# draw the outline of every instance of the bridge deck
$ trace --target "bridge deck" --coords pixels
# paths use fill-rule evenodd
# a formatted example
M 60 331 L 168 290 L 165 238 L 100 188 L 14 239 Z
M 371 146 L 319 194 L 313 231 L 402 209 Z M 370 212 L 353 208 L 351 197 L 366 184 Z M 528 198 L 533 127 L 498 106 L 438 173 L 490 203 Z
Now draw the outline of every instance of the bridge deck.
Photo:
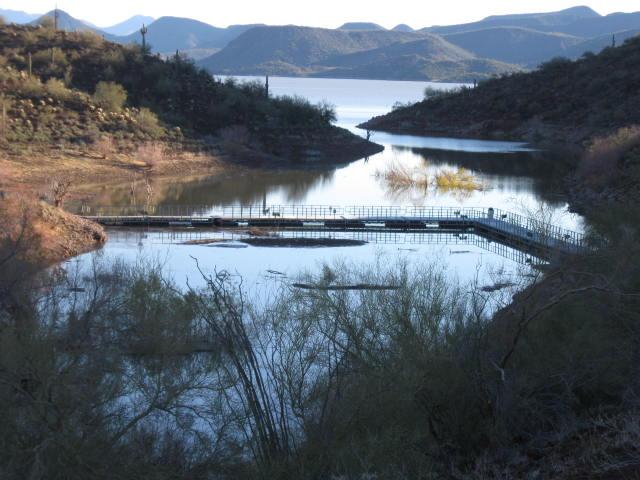
M 460 209 L 441 207 L 351 207 L 279 206 L 275 207 L 226 207 L 213 211 L 191 214 L 176 214 L 168 207 L 164 207 L 165 211 L 143 212 L 127 209 L 100 209 L 96 212 L 83 212 L 83 216 L 106 226 L 183 227 L 219 227 L 230 228 L 261 227 L 288 230 L 319 231 L 424 231 L 433 229 L 459 231 L 470 231 L 521 250 L 534 250 L 547 255 L 552 252 L 577 253 L 585 248 L 582 234 L 515 214 L 494 209 Z

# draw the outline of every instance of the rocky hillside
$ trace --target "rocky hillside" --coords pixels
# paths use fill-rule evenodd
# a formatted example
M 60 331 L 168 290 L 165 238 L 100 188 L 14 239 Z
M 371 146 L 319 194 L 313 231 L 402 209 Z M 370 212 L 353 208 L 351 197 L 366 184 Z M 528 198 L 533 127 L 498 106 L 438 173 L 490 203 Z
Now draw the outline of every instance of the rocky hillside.
M 434 133 L 470 137 L 523 139 L 535 142 L 546 141 L 565 143 L 581 142 L 594 136 L 608 133 L 630 124 L 640 123 L 640 50 L 640 37 L 635 37 L 616 48 L 609 48 L 598 55 L 590 54 L 575 62 L 561 59 L 549 62 L 536 71 L 529 73 L 518 73 L 480 83 L 478 87 L 431 98 L 413 106 L 399 109 L 387 115 L 373 119 L 361 126 L 368 129 L 423 134 Z
M 426 34 L 423 38 L 414 41 L 398 43 L 372 50 L 334 57 L 322 63 L 331 68 L 317 76 L 352 78 L 368 78 L 398 80 L 427 80 L 439 82 L 472 82 L 490 77 L 501 73 L 519 71 L 518 67 L 502 62 L 476 57 L 470 52 L 454 45 L 439 36 Z
M 329 58 L 378 48 L 400 42 L 415 40 L 416 36 L 412 34 L 382 31 L 338 30 L 290 26 L 254 28 L 233 41 L 219 53 L 201 62 L 202 66 L 215 73 L 270 73 L 275 73 L 275 68 L 301 71 L 312 70 Z
M 17 155 L 39 146 L 46 149 L 82 145 L 100 149 L 104 139 L 120 148 L 138 148 L 141 143 L 157 141 L 174 146 L 219 151 L 230 145 L 243 147 L 229 149 L 249 156 L 287 160 L 304 159 L 304 152 L 314 151 L 313 158 L 319 160 L 333 158 L 342 145 L 346 155 L 336 161 L 365 157 L 381 148 L 331 125 L 334 113 L 329 106 L 314 106 L 303 100 L 288 98 L 268 98 L 261 85 L 238 85 L 232 82 L 221 83 L 178 56 L 168 60 L 145 54 L 138 46 L 123 46 L 108 42 L 89 32 L 56 32 L 47 27 L 0 26 L 0 90 L 4 95 L 6 117 L 0 147 Z M 283 145 L 295 145 L 296 149 L 284 148 Z

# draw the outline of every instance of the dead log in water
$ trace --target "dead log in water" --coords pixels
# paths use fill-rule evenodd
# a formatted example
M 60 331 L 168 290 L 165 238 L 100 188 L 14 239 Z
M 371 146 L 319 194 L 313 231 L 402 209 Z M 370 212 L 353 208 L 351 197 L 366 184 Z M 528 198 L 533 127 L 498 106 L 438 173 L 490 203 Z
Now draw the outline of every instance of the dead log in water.
M 303 284 L 299 283 L 293 283 L 292 287 L 305 290 L 330 291 L 347 291 L 354 290 L 352 291 L 363 290 L 377 291 L 398 290 L 402 287 L 396 286 L 374 285 L 367 284 L 349 285 L 335 285 L 335 286 Z

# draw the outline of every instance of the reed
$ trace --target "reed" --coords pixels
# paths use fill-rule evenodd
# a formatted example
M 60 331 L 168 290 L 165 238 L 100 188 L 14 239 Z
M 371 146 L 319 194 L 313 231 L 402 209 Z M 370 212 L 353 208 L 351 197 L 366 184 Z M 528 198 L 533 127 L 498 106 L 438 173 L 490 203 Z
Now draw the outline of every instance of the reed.
M 482 190 L 483 186 L 478 180 L 476 180 L 472 173 L 463 168 L 460 168 L 455 170 L 445 170 L 438 172 L 435 176 L 435 184 L 439 189 L 446 190 L 463 190 L 467 191 Z
M 465 169 L 461 168 L 453 170 L 442 170 L 430 177 L 425 167 L 409 167 L 398 162 L 394 162 L 385 169 L 377 172 L 376 177 L 383 180 L 389 187 L 395 190 L 414 188 L 421 188 L 426 189 L 432 186 L 441 190 L 455 190 L 468 191 L 481 190 L 483 187 L 482 183 L 477 180 L 472 173 Z
M 385 182 L 390 188 L 397 189 L 404 189 L 416 187 L 428 188 L 430 182 L 426 171 L 416 167 L 412 168 L 402 164 L 396 161 L 389 165 L 385 170 L 381 170 L 376 173 L 376 177 L 385 181 Z

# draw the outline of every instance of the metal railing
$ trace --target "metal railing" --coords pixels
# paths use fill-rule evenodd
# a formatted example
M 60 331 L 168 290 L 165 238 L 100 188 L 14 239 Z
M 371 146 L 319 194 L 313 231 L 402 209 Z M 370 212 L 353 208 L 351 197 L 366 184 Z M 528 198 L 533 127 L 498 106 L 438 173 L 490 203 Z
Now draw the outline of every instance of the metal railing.
M 551 248 L 573 247 L 580 249 L 585 247 L 584 234 L 560 227 L 544 221 L 500 209 L 486 208 L 393 206 L 338 206 L 316 205 L 238 205 L 213 207 L 208 205 L 159 205 L 157 206 L 127 206 L 81 207 L 77 213 L 87 217 L 154 217 L 187 219 L 204 218 L 219 218 L 238 221 L 257 219 L 270 219 L 315 221 L 336 220 L 355 220 L 372 222 L 394 220 L 412 220 L 429 222 L 469 220 L 479 226 L 516 237 L 528 238 L 532 241 Z

